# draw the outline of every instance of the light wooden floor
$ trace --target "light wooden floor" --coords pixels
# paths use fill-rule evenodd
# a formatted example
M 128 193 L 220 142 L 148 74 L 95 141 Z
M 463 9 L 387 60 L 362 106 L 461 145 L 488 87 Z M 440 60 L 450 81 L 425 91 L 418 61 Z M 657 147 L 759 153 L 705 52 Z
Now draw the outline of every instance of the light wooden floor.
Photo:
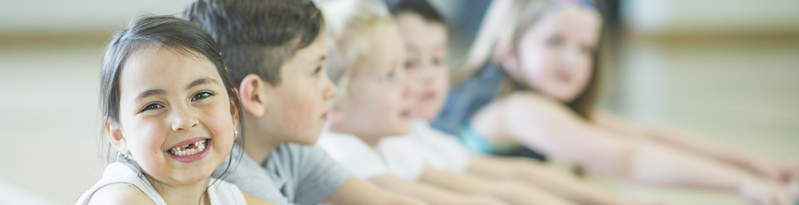
M 642 122 L 672 125 L 701 133 L 716 141 L 742 148 L 776 160 L 799 162 L 799 39 L 734 39 L 659 40 L 631 40 L 623 45 L 608 68 L 609 80 L 603 102 L 604 107 Z M 602 184 L 613 190 L 636 198 L 667 202 L 676 205 L 729 205 L 748 204 L 732 195 L 709 191 L 657 187 L 621 182 L 595 177 L 592 181 Z

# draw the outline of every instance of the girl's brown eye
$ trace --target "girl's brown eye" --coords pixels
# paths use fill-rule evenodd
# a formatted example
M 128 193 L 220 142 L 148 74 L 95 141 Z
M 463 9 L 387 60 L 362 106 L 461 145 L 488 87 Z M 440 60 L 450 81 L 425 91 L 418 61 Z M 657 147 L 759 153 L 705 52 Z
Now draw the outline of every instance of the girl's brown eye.
M 554 38 L 549 38 L 546 43 L 547 43 L 548 46 L 555 47 L 561 46 L 563 43 L 562 39 L 561 39 L 557 37 L 552 37 Z
M 161 108 L 165 107 L 164 106 L 156 103 L 152 103 L 147 105 L 141 110 L 142 112 L 146 111 L 153 110 Z
M 209 92 L 205 91 L 202 91 L 197 93 L 192 97 L 191 101 L 201 100 L 207 98 L 211 96 L 213 96 L 213 94 Z

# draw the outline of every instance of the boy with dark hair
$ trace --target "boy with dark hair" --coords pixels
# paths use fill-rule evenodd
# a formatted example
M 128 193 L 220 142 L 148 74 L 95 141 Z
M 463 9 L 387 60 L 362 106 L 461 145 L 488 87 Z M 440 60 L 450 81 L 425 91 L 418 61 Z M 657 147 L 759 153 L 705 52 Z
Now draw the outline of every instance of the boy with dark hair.
M 230 74 L 242 100 L 243 132 L 247 140 L 233 149 L 244 149 L 245 154 L 236 170 L 226 176 L 225 180 L 237 185 L 242 191 L 278 204 L 315 204 L 323 202 L 337 204 L 418 204 L 419 202 L 392 195 L 365 181 L 355 178 L 333 160 L 321 149 L 314 145 L 327 119 L 332 117 L 328 111 L 328 102 L 337 92 L 326 73 L 327 39 L 323 32 L 324 22 L 321 13 L 312 2 L 300 0 L 283 1 L 279 0 L 197 0 L 191 4 L 185 13 L 185 18 L 200 25 L 213 36 L 219 45 Z M 227 162 L 219 168 L 227 166 Z

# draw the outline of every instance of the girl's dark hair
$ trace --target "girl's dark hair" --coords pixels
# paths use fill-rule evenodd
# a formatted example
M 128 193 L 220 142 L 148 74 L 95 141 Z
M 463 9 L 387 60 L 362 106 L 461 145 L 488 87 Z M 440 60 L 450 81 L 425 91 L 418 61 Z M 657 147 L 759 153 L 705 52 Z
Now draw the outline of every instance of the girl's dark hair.
M 133 22 L 125 29 L 114 35 L 111 41 L 107 46 L 101 63 L 100 80 L 100 99 L 104 125 L 111 123 L 119 124 L 120 88 L 120 75 L 129 56 L 140 49 L 155 46 L 190 56 L 202 56 L 214 64 L 221 78 L 231 103 L 231 112 L 241 113 L 240 100 L 228 74 L 218 46 L 210 35 L 197 25 L 185 20 L 170 16 L 153 16 L 141 18 Z M 230 162 L 220 178 L 225 176 L 234 165 Z M 239 129 L 243 122 L 241 114 L 239 114 Z M 130 159 L 121 162 L 136 163 Z M 236 140 L 243 140 L 243 136 L 239 136 Z M 240 159 L 241 152 L 238 156 L 237 163 Z M 136 165 L 140 172 L 142 170 Z
M 425 0 L 386 0 L 389 10 L 392 14 L 396 16 L 405 13 L 414 13 L 419 15 L 425 20 L 431 22 L 435 22 L 447 25 L 446 23 L 439 13 Z

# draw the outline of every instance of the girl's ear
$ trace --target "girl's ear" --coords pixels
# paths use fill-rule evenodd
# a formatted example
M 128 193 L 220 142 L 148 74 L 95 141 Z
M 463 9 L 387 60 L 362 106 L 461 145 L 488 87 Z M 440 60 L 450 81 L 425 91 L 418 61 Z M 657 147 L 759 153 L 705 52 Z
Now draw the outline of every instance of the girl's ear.
M 126 138 L 123 135 L 120 128 L 117 123 L 111 122 L 106 122 L 105 125 L 106 132 L 110 142 L 114 148 L 118 150 L 121 154 L 128 155 L 130 155 L 130 152 L 127 146 Z
M 256 117 L 262 117 L 265 112 L 265 96 L 261 93 L 265 87 L 264 81 L 256 74 L 249 74 L 242 79 L 239 90 L 239 96 L 241 101 L 242 107 L 243 112 L 247 112 L 251 114 Z

